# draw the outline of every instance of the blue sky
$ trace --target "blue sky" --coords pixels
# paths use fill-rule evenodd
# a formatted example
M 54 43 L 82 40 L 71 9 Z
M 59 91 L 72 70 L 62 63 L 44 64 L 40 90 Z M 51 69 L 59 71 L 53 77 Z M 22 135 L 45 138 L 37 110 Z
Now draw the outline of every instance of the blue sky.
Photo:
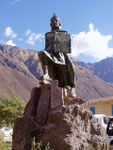
M 113 0 L 0 0 L 0 43 L 5 44 L 15 45 L 25 49 L 43 50 L 45 46 L 44 38 L 44 34 L 50 30 L 50 19 L 55 11 L 59 17 L 62 25 L 62 29 L 67 31 L 71 34 L 72 42 L 72 56 L 78 59 L 80 59 L 86 62 L 93 62 L 98 61 L 107 57 L 113 57 L 113 38 L 112 40 L 113 34 Z

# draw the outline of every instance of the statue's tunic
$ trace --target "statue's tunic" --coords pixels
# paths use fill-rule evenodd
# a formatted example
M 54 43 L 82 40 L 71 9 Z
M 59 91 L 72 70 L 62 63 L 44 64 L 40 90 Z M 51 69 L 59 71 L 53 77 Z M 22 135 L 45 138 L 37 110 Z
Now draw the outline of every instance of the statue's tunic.
M 40 52 L 39 54 L 40 60 L 42 64 L 42 69 L 43 67 L 44 74 L 48 74 L 50 78 L 54 80 L 57 79 L 59 82 L 59 86 L 62 87 L 69 86 L 73 87 L 75 86 L 74 81 L 74 71 L 73 66 L 67 54 L 65 53 L 69 53 L 71 52 L 71 48 L 70 35 L 69 36 L 68 32 L 60 30 L 54 30 L 56 31 L 49 32 L 45 34 L 45 50 Z

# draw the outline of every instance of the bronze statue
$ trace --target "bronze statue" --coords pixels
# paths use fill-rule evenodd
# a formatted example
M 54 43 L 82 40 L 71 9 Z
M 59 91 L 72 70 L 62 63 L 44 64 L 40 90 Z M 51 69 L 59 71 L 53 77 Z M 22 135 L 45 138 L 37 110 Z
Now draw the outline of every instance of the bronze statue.
M 67 31 L 65 31 L 61 30 L 61 24 L 58 17 L 57 17 L 55 13 L 51 19 L 51 24 L 50 22 L 51 28 L 51 32 L 46 33 L 45 36 L 45 50 L 38 53 L 41 62 L 44 74 L 41 78 L 44 78 L 42 79 L 47 81 L 52 80 L 58 80 L 59 84 L 59 87 L 65 87 L 70 86 L 71 88 L 75 87 L 75 81 L 74 83 L 75 74 L 72 63 L 69 58 L 67 54 L 65 53 L 71 53 L 71 40 L 70 36 Z

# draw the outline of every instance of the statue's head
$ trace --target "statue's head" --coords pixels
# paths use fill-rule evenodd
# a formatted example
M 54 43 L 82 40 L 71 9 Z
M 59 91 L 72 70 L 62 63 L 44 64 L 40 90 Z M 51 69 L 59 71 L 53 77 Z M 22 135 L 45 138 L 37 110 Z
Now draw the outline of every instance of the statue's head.
M 51 24 L 50 22 L 52 32 L 54 30 L 62 29 L 61 28 L 61 24 L 59 18 L 59 16 L 58 18 L 54 12 L 52 19 L 51 17 Z

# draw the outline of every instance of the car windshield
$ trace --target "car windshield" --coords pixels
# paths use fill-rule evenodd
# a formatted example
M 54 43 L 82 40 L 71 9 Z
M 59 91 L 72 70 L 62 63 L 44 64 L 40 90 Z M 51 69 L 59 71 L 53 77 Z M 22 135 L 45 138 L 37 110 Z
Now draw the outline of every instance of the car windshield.
M 108 117 L 104 117 L 104 123 L 107 124 L 108 124 L 109 120 L 109 118 Z
M 109 127 L 113 128 L 113 120 L 112 122 L 111 120 L 110 125 Z
M 107 132 L 109 136 L 113 136 L 113 120 L 111 120 L 109 124 Z

